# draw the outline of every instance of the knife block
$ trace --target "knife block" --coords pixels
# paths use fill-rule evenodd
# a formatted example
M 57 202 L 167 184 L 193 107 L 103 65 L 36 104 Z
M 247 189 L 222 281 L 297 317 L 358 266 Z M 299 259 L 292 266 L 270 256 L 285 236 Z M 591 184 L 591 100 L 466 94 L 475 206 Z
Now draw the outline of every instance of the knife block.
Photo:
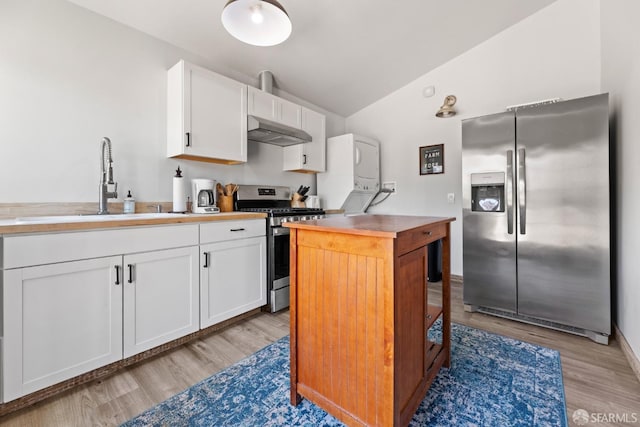
M 291 202 L 291 207 L 296 208 L 302 208 L 306 207 L 305 201 L 301 201 L 303 196 L 300 196 L 300 194 L 296 192 L 293 196 Z

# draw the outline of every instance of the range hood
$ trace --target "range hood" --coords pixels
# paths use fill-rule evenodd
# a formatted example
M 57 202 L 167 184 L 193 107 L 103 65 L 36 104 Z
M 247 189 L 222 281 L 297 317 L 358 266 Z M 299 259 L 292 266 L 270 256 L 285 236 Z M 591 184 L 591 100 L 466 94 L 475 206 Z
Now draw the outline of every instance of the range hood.
M 300 129 L 291 127 L 287 125 L 250 114 L 247 116 L 248 134 L 248 140 L 282 146 L 288 146 L 300 144 L 313 141 L 311 135 Z M 274 76 L 270 71 L 266 70 L 260 72 L 258 76 L 259 82 L 259 90 L 273 95 Z
M 248 140 L 266 143 L 281 146 L 286 146 L 295 145 L 312 141 L 311 135 L 300 129 L 293 128 L 286 125 L 254 116 L 247 116 L 248 134 Z

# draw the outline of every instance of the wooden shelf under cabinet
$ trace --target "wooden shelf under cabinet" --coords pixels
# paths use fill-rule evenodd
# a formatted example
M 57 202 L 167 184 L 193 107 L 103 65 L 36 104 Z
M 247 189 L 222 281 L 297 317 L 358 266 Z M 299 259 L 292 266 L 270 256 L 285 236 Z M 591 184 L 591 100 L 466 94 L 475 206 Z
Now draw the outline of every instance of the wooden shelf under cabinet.
M 427 323 L 426 330 L 428 331 L 443 312 L 442 307 L 440 306 L 435 305 L 431 304 L 428 304 L 427 309 L 427 313 L 426 317 Z

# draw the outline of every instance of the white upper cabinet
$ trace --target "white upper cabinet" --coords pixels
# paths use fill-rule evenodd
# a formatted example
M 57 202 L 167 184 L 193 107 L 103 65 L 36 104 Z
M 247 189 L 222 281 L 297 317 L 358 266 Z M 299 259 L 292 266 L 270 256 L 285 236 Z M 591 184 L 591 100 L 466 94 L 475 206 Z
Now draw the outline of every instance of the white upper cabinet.
M 253 87 L 249 86 L 248 89 L 248 114 L 263 118 L 274 120 L 278 120 L 276 101 L 277 97 L 271 94 L 264 92 Z
M 279 99 L 277 103 L 277 107 L 279 108 L 279 112 L 280 122 L 289 126 L 296 128 L 302 128 L 301 106 L 291 102 L 283 99 Z
M 216 163 L 231 164 L 247 162 L 247 86 L 241 83 L 182 60 L 168 71 L 167 122 L 167 156 Z
M 251 115 L 280 123 L 294 128 L 301 129 L 302 127 L 301 106 L 254 87 L 248 86 L 248 114 Z
M 312 136 L 312 141 L 307 143 L 289 146 L 283 148 L 283 169 L 286 171 L 305 172 L 312 173 L 325 171 L 326 143 L 326 120 L 325 116 L 309 109 L 301 107 L 302 129 Z

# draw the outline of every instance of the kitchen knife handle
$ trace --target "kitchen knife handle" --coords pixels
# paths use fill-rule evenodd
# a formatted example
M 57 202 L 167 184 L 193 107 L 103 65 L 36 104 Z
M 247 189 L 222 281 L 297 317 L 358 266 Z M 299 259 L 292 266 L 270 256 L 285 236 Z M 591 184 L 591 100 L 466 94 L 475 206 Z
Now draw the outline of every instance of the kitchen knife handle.
M 132 264 L 128 264 L 128 273 L 129 271 L 128 283 L 133 283 L 133 266 Z
M 209 268 L 209 253 L 207 252 L 205 252 L 203 253 L 204 257 L 204 261 L 203 268 Z
M 513 168 L 513 150 L 507 150 L 506 188 L 506 199 L 507 221 L 508 234 L 513 234 L 514 209 L 513 200 L 514 191 Z
M 189 147 L 191 146 L 190 136 L 190 132 L 186 132 L 186 146 Z
M 526 234 L 526 181 L 525 154 L 525 149 L 523 148 L 518 150 L 518 186 L 519 216 L 520 234 Z
M 120 285 L 120 266 L 118 265 L 117 265 L 113 267 L 115 267 L 115 274 L 116 276 L 115 285 Z

